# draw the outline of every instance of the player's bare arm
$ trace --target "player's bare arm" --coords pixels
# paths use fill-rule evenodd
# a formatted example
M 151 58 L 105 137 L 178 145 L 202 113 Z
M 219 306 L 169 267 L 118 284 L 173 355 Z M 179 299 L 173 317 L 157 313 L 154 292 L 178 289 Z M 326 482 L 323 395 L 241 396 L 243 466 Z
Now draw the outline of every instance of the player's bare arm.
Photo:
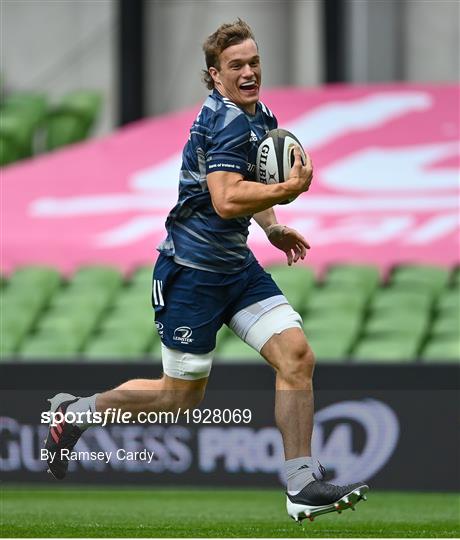
M 258 213 L 290 198 L 294 198 L 309 189 L 312 180 L 313 170 L 311 160 L 307 155 L 307 164 L 302 165 L 300 150 L 295 148 L 295 162 L 288 180 L 284 183 L 268 185 L 246 181 L 242 175 L 238 173 L 223 171 L 213 172 L 207 175 L 207 182 L 211 197 L 213 206 L 218 215 L 224 219 L 229 219 Z
M 254 215 L 254 219 L 264 231 L 272 245 L 285 252 L 289 266 L 301 259 L 303 261 L 310 246 L 305 238 L 296 230 L 278 223 L 276 215 L 272 207 Z

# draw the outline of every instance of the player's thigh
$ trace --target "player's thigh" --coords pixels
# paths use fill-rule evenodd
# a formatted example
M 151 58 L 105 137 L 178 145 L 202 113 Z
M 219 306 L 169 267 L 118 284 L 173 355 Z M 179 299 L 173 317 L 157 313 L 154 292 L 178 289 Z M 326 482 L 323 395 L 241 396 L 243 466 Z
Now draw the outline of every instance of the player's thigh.
M 229 323 L 230 328 L 244 341 L 262 355 L 264 347 L 273 337 L 281 335 L 285 330 L 296 330 L 295 336 L 303 336 L 302 324 L 302 320 L 300 316 L 284 298 L 283 303 L 279 303 L 279 297 L 272 297 L 246 307 L 237 312 L 232 318 Z M 275 344 L 279 342 L 283 342 L 287 341 L 283 338 L 272 340 L 273 345 L 269 348 L 275 350 Z
M 212 365 L 214 353 L 214 349 L 206 353 L 195 353 L 171 348 L 162 343 L 161 347 L 162 351 L 162 358 L 163 370 L 165 378 L 165 388 L 189 389 L 191 391 L 205 389 Z
M 165 390 L 182 391 L 192 391 L 190 392 L 200 391 L 200 392 L 205 390 L 208 382 L 208 377 L 204 377 L 197 379 L 183 379 L 175 377 L 171 377 L 164 373 L 163 376 L 163 387 Z
M 311 376 L 314 363 L 313 354 L 304 334 L 300 315 L 287 302 L 273 307 L 268 311 L 264 311 L 264 307 L 257 303 L 247 307 L 236 314 L 230 322 L 230 326 L 240 338 L 256 350 L 278 371 L 287 375 L 301 373 L 307 376 Z M 253 319 L 249 318 L 248 314 L 252 315 Z M 258 312 L 259 316 L 254 319 Z
M 189 378 L 173 377 L 164 373 L 163 378 L 163 391 L 170 393 L 172 401 L 178 402 L 185 407 L 195 407 L 200 403 L 204 396 L 208 380 L 208 376 L 197 378 Z
M 260 352 L 263 357 L 279 372 L 284 373 L 289 376 L 301 375 L 310 377 L 312 376 L 315 362 L 313 352 L 308 342 L 302 329 L 298 328 L 288 328 L 279 333 L 273 334 L 269 340 L 265 343 Z

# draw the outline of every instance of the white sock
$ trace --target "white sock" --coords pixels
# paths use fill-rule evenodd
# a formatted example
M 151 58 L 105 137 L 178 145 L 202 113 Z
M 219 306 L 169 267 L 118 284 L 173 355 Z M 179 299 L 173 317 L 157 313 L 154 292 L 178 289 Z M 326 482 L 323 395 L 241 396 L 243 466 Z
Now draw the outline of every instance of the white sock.
M 95 394 L 88 397 L 81 397 L 75 402 L 70 405 L 67 409 L 68 412 L 79 413 L 94 413 L 96 410 L 96 399 L 99 394 Z M 75 425 L 82 430 L 86 429 L 92 425 L 92 422 L 88 421 L 90 420 L 89 415 L 85 414 L 81 416 L 81 422 L 75 422 L 74 426 Z

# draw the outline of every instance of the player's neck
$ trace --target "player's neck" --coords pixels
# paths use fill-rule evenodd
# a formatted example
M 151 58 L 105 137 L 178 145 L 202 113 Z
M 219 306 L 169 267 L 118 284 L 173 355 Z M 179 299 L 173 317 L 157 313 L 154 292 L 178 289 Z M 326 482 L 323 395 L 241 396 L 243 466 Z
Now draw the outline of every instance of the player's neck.
M 256 113 L 256 107 L 257 103 L 258 102 L 245 105 L 240 104 L 236 102 L 229 96 L 225 95 L 226 94 L 217 88 L 215 88 L 215 91 L 219 93 L 223 98 L 224 96 L 227 100 L 228 99 L 242 110 L 247 114 L 254 116 Z

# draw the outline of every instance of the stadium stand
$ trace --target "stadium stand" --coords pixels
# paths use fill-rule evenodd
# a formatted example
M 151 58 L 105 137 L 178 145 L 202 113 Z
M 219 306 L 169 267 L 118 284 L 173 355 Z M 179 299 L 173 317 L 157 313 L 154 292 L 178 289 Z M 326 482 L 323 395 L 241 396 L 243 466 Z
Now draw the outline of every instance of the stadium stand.
M 369 265 L 336 265 L 329 268 L 325 276 L 326 285 L 347 288 L 352 288 L 361 291 L 369 297 L 379 285 L 380 279 L 380 272 L 377 267 Z
M 1 148 L 0 159 L 0 164 L 5 165 L 20 159 L 28 157 L 32 154 L 33 127 L 27 118 L 9 111 L 1 112 L 0 133 L 0 143 Z
M 101 96 L 98 92 L 90 91 L 76 91 L 63 97 L 60 103 L 50 111 L 47 121 L 46 132 L 46 146 L 48 150 L 53 150 L 57 148 L 83 140 L 87 138 L 91 128 L 98 116 L 101 108 L 102 100 Z
M 15 92 L 8 95 L 3 99 L 0 105 L 0 166 L 4 166 L 22 159 L 27 158 L 45 151 L 54 149 L 86 139 L 89 135 L 99 116 L 102 105 L 102 96 L 98 92 L 87 90 L 82 90 L 69 93 L 63 97 L 57 105 L 51 106 L 46 95 L 38 92 Z
M 216 349 L 216 360 L 221 362 L 226 361 L 233 363 L 241 363 L 261 360 L 260 359 L 260 355 L 248 345 L 239 339 L 232 336 L 230 336 Z
M 315 279 L 313 271 L 304 267 L 290 267 L 278 265 L 274 265 L 268 269 L 268 271 L 281 289 L 295 310 L 302 314 L 305 310 L 307 305 L 307 300 L 312 289 L 315 283 Z
M 304 267 L 273 266 L 268 269 L 283 291 L 303 316 L 304 330 L 320 362 L 386 363 L 415 362 L 460 362 L 460 291 L 459 270 L 430 266 L 399 266 L 392 270 L 387 281 L 381 281 L 378 268 L 372 266 L 338 265 L 328 269 L 321 281 L 316 281 L 312 271 Z M 87 362 L 160 360 L 161 344 L 153 323 L 150 299 L 151 266 L 139 267 L 126 279 L 116 267 L 100 265 L 80 267 L 67 281 L 53 268 L 34 266 L 18 268 L 7 277 L 2 276 L 1 358 L 3 362 L 61 361 L 66 362 L 77 360 Z M 260 360 L 258 355 L 238 338 L 225 326 L 217 335 L 216 362 L 250 362 Z
M 0 165 L 4 165 L 33 155 L 34 151 L 34 144 L 38 129 L 42 126 L 44 120 L 46 115 L 48 105 L 46 96 L 40 93 L 22 92 L 18 92 L 7 96 L 1 105 L 0 112 L 1 116 L 0 129 Z
M 445 268 L 441 268 L 432 266 L 414 265 L 403 265 L 394 269 L 391 275 L 390 284 L 392 285 L 404 287 L 409 289 L 427 291 L 436 296 L 447 284 L 449 279 L 449 270 Z

